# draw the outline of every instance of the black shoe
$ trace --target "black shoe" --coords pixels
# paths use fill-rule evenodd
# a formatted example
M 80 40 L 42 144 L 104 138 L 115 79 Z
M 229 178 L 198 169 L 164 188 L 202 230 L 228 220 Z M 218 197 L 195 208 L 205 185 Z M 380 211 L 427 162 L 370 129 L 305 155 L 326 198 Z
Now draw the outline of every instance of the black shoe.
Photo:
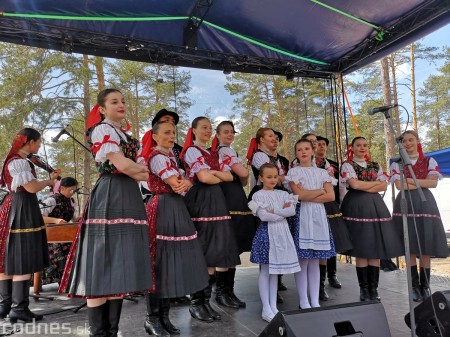
M 108 302 L 96 307 L 87 307 L 88 318 L 89 324 L 89 329 L 90 337 L 104 337 L 108 336 Z
M 319 288 L 319 300 L 323 301 L 327 301 L 329 299 L 329 295 L 327 293 L 324 288 Z
M 431 296 L 431 292 L 429 286 L 430 279 L 431 275 L 430 272 L 430 268 L 420 268 L 420 284 L 421 294 L 423 298 L 423 302 Z
M 162 326 L 171 334 L 180 334 L 180 330 L 174 326 L 170 320 L 169 316 L 170 308 L 170 300 L 167 298 L 165 298 L 160 300 L 160 318 Z
M 239 309 L 239 305 L 236 302 L 232 300 L 228 293 L 228 271 L 222 272 L 217 271 L 216 274 L 216 294 L 215 298 L 218 305 L 227 307 L 235 309 Z
M 284 299 L 283 298 L 279 293 L 278 291 L 277 293 L 277 303 L 280 304 L 284 303 Z
M 204 305 L 204 294 L 203 290 L 200 290 L 190 296 L 190 304 L 189 311 L 192 317 L 201 321 L 207 322 L 210 323 L 214 321 L 213 317 L 210 315 L 208 311 Z
M 205 299 L 205 301 L 204 306 L 211 317 L 215 320 L 221 320 L 221 315 L 213 309 L 208 299 Z
M 373 266 L 369 265 L 368 267 L 369 281 L 369 290 L 370 300 L 375 300 L 380 301 L 380 297 L 377 290 L 379 282 L 379 276 L 380 268 L 376 266 Z
M 286 291 L 287 289 L 287 288 L 283 282 L 282 281 L 282 276 L 284 275 L 278 275 L 278 291 Z
M 11 323 L 15 323 L 19 320 L 26 322 L 31 322 L 34 320 L 38 321 L 43 319 L 42 315 L 35 314 L 29 310 L 29 279 L 24 281 L 16 281 L 12 282 L 12 306 L 9 315 Z
M 221 315 L 213 309 L 210 303 L 211 296 L 212 292 L 212 286 L 214 279 L 215 278 L 210 277 L 209 281 L 209 285 L 205 288 L 203 290 L 203 304 L 210 316 L 215 320 L 221 320 Z M 216 286 L 217 288 L 217 283 Z
M 234 292 L 235 277 L 236 269 L 237 268 L 229 268 L 227 273 L 228 277 L 227 281 L 227 292 L 229 296 L 234 302 L 238 304 L 239 307 L 244 308 L 246 307 L 246 303 L 242 301 L 238 298 Z
M 1 280 L 0 283 L 0 318 L 3 319 L 8 315 L 11 309 L 12 301 L 12 280 L 10 279 L 8 280 Z
M 319 294 L 319 300 L 324 301 L 326 301 L 330 298 L 325 290 L 325 283 L 327 267 L 326 265 L 319 265 L 320 275 Z
M 422 302 L 423 298 L 421 293 L 419 277 L 418 270 L 416 265 L 412 265 L 414 266 L 411 266 L 411 273 L 412 287 L 412 291 L 413 301 L 416 302 Z
M 342 284 L 340 282 L 335 275 L 333 278 L 329 278 L 328 281 L 328 282 L 331 287 L 339 289 L 342 288 Z
M 169 337 L 170 335 L 164 328 L 161 323 L 160 321 L 160 317 L 158 316 L 148 315 L 144 325 L 145 330 L 149 335 L 154 336 Z
M 360 301 L 366 301 L 370 300 L 369 287 L 369 280 L 368 267 L 356 267 L 357 276 L 360 289 Z

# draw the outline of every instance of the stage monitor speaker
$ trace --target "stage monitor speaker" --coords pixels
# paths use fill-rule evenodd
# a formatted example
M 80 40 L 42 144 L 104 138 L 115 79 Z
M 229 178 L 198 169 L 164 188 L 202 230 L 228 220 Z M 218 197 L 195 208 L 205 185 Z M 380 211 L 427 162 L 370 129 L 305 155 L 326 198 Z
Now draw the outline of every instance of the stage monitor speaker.
M 416 335 L 419 337 L 450 337 L 450 290 L 445 291 L 438 291 L 432 294 L 432 296 L 415 307 L 414 311 L 416 324 Z M 410 312 L 405 317 L 405 321 L 409 328 L 411 327 L 410 320 Z M 431 298 L 434 300 L 432 304 Z M 434 311 L 433 308 L 433 303 L 434 305 Z
M 386 315 L 382 303 L 375 301 L 361 302 L 301 310 L 279 312 L 258 337 L 274 337 L 278 336 L 295 337 L 391 337 Z

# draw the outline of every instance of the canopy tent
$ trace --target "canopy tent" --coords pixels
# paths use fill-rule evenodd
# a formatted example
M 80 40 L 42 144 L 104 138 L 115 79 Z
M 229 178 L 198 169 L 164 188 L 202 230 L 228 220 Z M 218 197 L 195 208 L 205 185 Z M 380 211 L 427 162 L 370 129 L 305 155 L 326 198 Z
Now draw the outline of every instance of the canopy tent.
M 241 72 L 285 75 L 289 78 L 300 76 L 328 78 L 337 73 L 348 73 L 374 61 L 450 22 L 450 2 L 441 0 L 363 0 L 353 1 L 331 0 L 230 0 L 226 1 L 210 0 L 185 1 L 133 0 L 114 1 L 104 0 L 73 0 L 69 1 L 53 0 L 2 0 L 0 6 L 0 41 L 58 50 L 115 58 L 172 65 Z
M 449 177 L 450 177 L 450 148 L 440 150 L 426 153 L 426 156 L 433 157 L 437 162 L 439 166 L 439 170 L 444 176 Z

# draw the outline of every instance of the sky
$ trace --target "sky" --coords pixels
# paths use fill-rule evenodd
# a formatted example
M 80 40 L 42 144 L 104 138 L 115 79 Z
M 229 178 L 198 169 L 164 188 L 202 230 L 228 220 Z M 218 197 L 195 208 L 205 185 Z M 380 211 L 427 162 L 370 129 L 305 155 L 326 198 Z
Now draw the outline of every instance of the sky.
M 209 108 L 211 108 L 211 112 L 216 121 L 224 120 L 233 113 L 233 97 L 225 90 L 224 86 L 226 82 L 226 75 L 221 71 L 185 68 L 190 71 L 192 77 L 191 82 L 192 91 L 190 95 L 195 104 L 187 111 L 191 120 L 198 116 L 202 115 Z M 446 44 L 450 47 L 450 24 L 419 40 L 427 46 L 434 46 L 441 47 Z M 430 65 L 423 61 L 416 62 L 416 91 L 420 88 L 423 82 L 430 75 L 437 72 L 438 65 Z M 411 106 L 410 93 L 406 86 L 398 85 L 399 97 L 399 103 L 403 105 L 411 112 Z M 402 83 L 409 84 L 408 79 L 410 71 L 410 66 L 405 64 L 397 71 L 397 82 Z

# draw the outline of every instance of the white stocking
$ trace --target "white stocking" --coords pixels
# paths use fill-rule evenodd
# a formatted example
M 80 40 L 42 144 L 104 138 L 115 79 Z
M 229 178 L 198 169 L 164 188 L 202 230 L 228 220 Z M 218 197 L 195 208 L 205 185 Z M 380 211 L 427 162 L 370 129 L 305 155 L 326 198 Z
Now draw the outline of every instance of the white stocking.
M 320 307 L 319 300 L 320 273 L 319 260 L 320 259 L 310 259 L 308 265 L 308 283 L 310 299 L 311 307 L 315 308 L 316 307 Z
M 263 308 L 263 315 L 268 316 L 266 317 L 272 318 L 274 315 L 271 308 L 270 303 L 270 288 L 269 283 L 270 285 L 269 265 L 265 264 L 260 264 L 260 271 L 258 280 L 258 284 L 260 296 Z
M 299 297 L 300 305 L 301 308 L 304 309 L 311 308 L 311 305 L 309 304 L 307 291 L 308 287 L 308 282 L 307 278 L 308 270 L 308 264 L 309 260 L 307 259 L 299 259 L 299 262 L 301 269 L 300 271 L 294 274 L 297 289 Z
M 273 313 L 275 316 L 278 312 L 277 305 L 277 301 L 278 281 L 278 275 L 274 274 L 270 274 L 269 277 L 269 286 L 270 302 L 270 306 Z

